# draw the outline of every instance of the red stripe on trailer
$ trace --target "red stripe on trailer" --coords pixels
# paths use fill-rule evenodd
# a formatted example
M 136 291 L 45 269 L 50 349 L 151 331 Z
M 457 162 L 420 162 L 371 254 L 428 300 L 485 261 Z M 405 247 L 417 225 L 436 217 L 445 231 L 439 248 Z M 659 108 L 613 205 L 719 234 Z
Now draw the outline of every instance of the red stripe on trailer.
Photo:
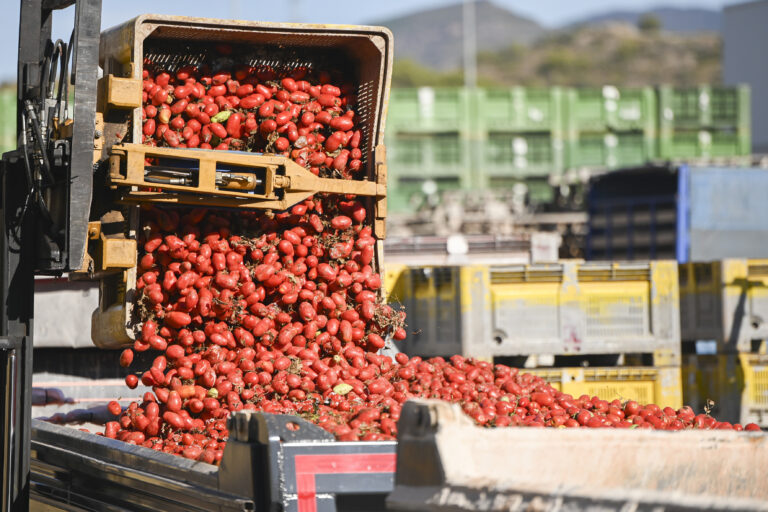
M 317 512 L 315 478 L 317 474 L 371 473 L 391 473 L 395 471 L 396 465 L 396 453 L 366 454 L 361 452 L 360 454 L 322 455 L 299 455 L 295 456 L 296 479 L 298 499 L 298 512 Z

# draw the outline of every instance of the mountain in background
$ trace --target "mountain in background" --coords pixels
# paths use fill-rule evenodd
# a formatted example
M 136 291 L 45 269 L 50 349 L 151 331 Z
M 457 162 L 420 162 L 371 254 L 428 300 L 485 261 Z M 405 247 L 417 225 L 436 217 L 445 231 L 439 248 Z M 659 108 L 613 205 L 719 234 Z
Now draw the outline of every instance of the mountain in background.
M 632 24 L 620 21 L 580 26 L 551 33 L 528 47 L 513 46 L 501 51 L 478 54 L 478 76 L 485 84 L 540 86 L 598 86 L 605 84 L 620 86 L 640 86 L 662 84 L 678 86 L 691 86 L 704 83 L 713 84 L 721 83 L 721 66 L 722 48 L 720 35 L 712 32 L 684 33 L 661 30 L 643 30 Z M 419 76 L 411 71 L 409 76 Z
M 579 26 L 601 24 L 607 22 L 622 22 L 636 25 L 643 16 L 652 15 L 660 21 L 662 30 L 682 33 L 703 32 L 720 32 L 722 25 L 722 12 L 718 10 L 695 8 L 677 8 L 659 7 L 646 11 L 611 11 L 583 19 L 571 24 L 571 26 Z
M 387 26 L 394 34 L 396 59 L 409 60 L 436 70 L 450 70 L 460 68 L 462 60 L 462 3 L 423 11 L 388 20 L 377 21 L 371 24 Z M 546 33 L 546 29 L 533 20 L 517 15 L 486 0 L 481 0 L 476 3 L 477 46 L 479 52 L 500 50 L 517 44 L 528 45 Z
M 664 83 L 679 86 L 721 82 L 722 39 L 720 35 L 721 13 L 713 10 L 660 7 L 642 12 L 614 11 L 591 17 L 561 28 L 549 29 L 486 0 L 476 1 L 476 14 L 478 46 L 478 85 L 483 86 L 525 85 L 530 86 L 591 86 L 609 83 L 619 86 L 634 86 Z M 395 37 L 395 60 L 392 84 L 398 87 L 435 86 L 462 86 L 462 4 L 458 3 L 379 22 L 392 30 Z

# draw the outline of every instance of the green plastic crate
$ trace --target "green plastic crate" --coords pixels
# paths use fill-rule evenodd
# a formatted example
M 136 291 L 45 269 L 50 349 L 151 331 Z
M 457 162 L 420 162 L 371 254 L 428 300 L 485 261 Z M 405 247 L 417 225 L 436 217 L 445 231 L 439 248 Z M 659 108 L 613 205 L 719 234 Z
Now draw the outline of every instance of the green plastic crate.
M 566 144 L 566 168 L 608 168 L 640 165 L 656 159 L 657 153 L 655 140 L 642 131 L 627 131 L 625 132 L 609 132 L 597 133 L 581 132 L 569 138 Z
M 425 202 L 428 195 L 433 194 L 439 197 L 443 192 L 455 190 L 466 190 L 460 176 L 436 176 L 427 178 L 416 176 L 392 176 L 391 173 L 388 177 L 388 210 L 393 213 L 412 213 Z
M 518 178 L 510 176 L 496 175 L 492 175 L 487 177 L 488 183 L 488 188 L 503 195 L 504 191 L 511 191 L 516 184 L 521 183 L 526 185 L 528 192 L 528 199 L 531 204 L 535 205 L 551 203 L 554 199 L 554 190 L 548 179 L 548 176 L 535 177 L 527 176 L 523 178 Z
M 471 128 L 471 94 L 467 88 L 442 88 L 422 87 L 420 88 L 396 88 L 391 91 L 388 110 L 387 127 L 396 131 L 405 130 L 412 132 L 468 132 Z
M 0 89 L 0 154 L 4 152 L 9 151 L 16 148 L 16 105 L 17 101 L 15 89 L 11 88 Z
M 406 132 L 394 133 L 390 130 L 386 138 L 388 167 L 388 184 L 389 208 L 393 211 L 400 211 L 404 208 L 412 207 L 411 196 L 423 196 L 422 187 L 424 182 L 434 182 L 439 190 L 457 189 L 468 190 L 473 188 L 475 176 L 469 138 L 457 132 L 437 133 L 414 133 Z
M 658 89 L 659 107 L 659 119 L 662 130 L 698 129 L 719 128 L 736 128 L 748 130 L 750 125 L 750 109 L 751 95 L 749 86 L 743 85 L 735 87 L 718 87 L 704 86 L 685 88 L 675 88 L 668 86 L 663 86 Z
M 480 150 L 482 174 L 485 178 L 482 186 L 491 187 L 489 177 L 493 176 L 498 177 L 503 176 L 521 179 L 533 176 L 544 176 L 554 173 L 561 173 L 563 166 L 563 142 L 551 132 L 488 132 L 482 142 L 478 144 Z
M 734 129 L 719 129 L 703 130 L 680 130 L 669 133 L 663 133 L 659 143 L 661 158 L 674 160 L 692 158 L 715 158 L 749 156 L 751 152 L 751 139 L 749 131 Z
M 563 125 L 563 90 L 557 87 L 549 88 L 532 88 L 515 87 L 502 89 L 478 89 L 475 96 L 476 101 L 477 123 L 480 131 L 539 132 L 546 131 L 559 135 Z
M 469 169 L 471 161 L 469 153 L 469 139 L 457 132 L 435 133 L 393 133 L 386 137 L 388 152 L 388 172 L 401 175 L 432 176 L 457 175 Z
M 640 130 L 645 132 L 651 137 L 655 136 L 657 121 L 656 97 L 653 89 L 649 87 L 639 88 L 619 88 L 612 86 L 605 86 L 601 88 L 588 88 L 568 89 L 565 94 L 564 105 L 564 117 L 566 129 L 569 133 L 588 132 L 604 132 L 609 130 L 624 131 Z

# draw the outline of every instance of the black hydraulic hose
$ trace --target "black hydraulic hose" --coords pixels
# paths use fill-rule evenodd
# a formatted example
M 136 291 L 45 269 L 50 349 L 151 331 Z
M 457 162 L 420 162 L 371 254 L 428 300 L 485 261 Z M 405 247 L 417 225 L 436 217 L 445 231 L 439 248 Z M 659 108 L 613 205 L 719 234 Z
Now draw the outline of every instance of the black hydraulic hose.
M 30 157 L 26 140 L 22 146 L 24 154 L 25 174 L 26 180 L 29 188 L 28 197 L 31 196 L 36 202 L 42 218 L 50 234 L 50 227 L 54 224 L 49 210 L 37 188 L 35 187 L 33 174 L 30 164 Z M 23 120 L 23 127 L 26 134 L 26 118 L 24 115 Z M 25 208 L 21 215 L 22 220 L 26 210 L 26 203 Z
M 56 84 L 56 80 L 58 72 L 59 61 L 62 55 L 62 48 L 63 42 L 60 38 L 54 44 L 53 50 L 50 59 L 48 77 L 48 84 L 45 91 L 46 92 L 45 97 L 52 100 L 54 96 L 54 89 Z
M 50 166 L 43 142 L 42 132 L 39 119 L 32 103 L 30 100 L 26 100 L 25 104 L 27 113 L 35 135 L 36 143 L 40 152 L 42 160 L 42 169 L 49 184 L 54 184 L 55 180 L 50 170 Z
M 22 126 L 24 134 L 22 144 L 25 168 L 25 175 L 27 183 L 30 193 L 34 193 L 35 187 L 34 179 L 30 163 L 30 156 L 28 150 L 26 137 L 27 129 L 27 119 L 23 112 L 22 114 Z

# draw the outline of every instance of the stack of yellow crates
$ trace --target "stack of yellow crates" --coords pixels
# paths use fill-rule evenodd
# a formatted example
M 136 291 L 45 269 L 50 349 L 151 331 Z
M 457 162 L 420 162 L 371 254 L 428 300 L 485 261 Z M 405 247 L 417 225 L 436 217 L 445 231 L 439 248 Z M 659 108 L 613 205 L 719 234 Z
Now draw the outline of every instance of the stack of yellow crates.
M 676 408 L 682 405 L 680 334 L 677 263 L 673 261 L 602 263 L 565 260 L 551 264 L 521 265 L 409 266 L 400 265 L 386 267 L 385 280 L 390 302 L 402 304 L 408 313 L 409 336 L 401 347 L 407 353 L 426 357 L 458 354 L 510 362 L 544 378 L 564 392 L 577 396 L 584 394 L 595 395 L 607 400 L 638 400 Z M 580 366 L 590 360 L 590 367 Z
M 696 409 L 710 409 L 715 416 L 726 421 L 746 423 L 754 422 L 763 427 L 768 427 L 768 356 L 765 343 L 768 336 L 768 260 L 729 259 L 710 263 L 693 263 L 680 265 L 681 327 L 684 353 L 682 362 L 684 399 Z M 695 346 L 696 341 L 707 340 L 714 350 L 706 354 L 696 353 Z

